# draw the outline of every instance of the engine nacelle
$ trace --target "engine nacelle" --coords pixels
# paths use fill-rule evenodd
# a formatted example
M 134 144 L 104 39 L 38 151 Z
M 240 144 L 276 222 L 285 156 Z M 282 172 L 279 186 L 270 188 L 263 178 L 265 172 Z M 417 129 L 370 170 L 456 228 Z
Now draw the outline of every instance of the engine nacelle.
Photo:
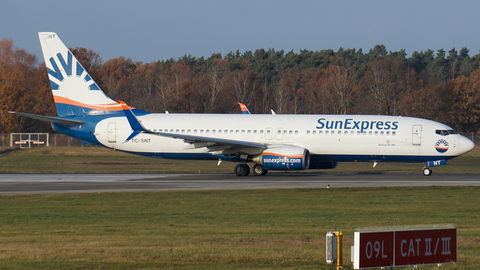
M 283 147 L 267 149 L 260 155 L 254 157 L 253 160 L 256 164 L 262 165 L 264 169 L 269 170 L 304 170 L 308 168 L 310 163 L 310 155 L 308 150 L 304 148 L 292 146 Z

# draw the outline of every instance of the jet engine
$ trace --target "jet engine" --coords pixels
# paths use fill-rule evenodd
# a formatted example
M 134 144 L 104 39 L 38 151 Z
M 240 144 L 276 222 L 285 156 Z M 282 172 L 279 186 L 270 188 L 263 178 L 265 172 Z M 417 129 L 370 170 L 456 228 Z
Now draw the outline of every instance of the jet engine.
M 253 158 L 253 162 L 259 165 L 262 165 L 264 169 L 269 170 L 304 170 L 308 168 L 310 163 L 310 155 L 308 150 L 304 148 L 292 146 L 287 146 L 283 147 L 266 149 L 262 154 L 258 155 Z

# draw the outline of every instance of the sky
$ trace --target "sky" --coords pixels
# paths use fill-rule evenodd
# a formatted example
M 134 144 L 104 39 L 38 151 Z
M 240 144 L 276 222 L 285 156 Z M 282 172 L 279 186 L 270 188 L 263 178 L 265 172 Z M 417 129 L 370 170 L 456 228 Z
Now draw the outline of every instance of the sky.
M 215 53 L 220 53 L 254 51 L 260 48 L 299 52 L 304 49 L 312 51 L 362 48 L 365 53 L 378 44 L 384 44 L 388 51 L 406 50 L 408 58 L 415 51 L 437 50 L 442 48 L 447 52 L 453 48 L 460 49 L 467 46 L 470 57 L 480 52 L 480 15 L 480 1 L 454 1 L 438 0 L 434 1 L 388 0 L 311 1 L 255 0 L 201 0 L 153 1 L 94 0 L 71 1 L 35 0 L 16 0 L 0 2 L 0 39 L 11 38 L 15 46 L 37 56 L 38 63 L 43 61 L 37 32 L 55 32 L 69 48 L 82 47 L 96 51 L 104 61 L 122 56 L 146 63 L 179 58 L 185 55 L 208 58 Z

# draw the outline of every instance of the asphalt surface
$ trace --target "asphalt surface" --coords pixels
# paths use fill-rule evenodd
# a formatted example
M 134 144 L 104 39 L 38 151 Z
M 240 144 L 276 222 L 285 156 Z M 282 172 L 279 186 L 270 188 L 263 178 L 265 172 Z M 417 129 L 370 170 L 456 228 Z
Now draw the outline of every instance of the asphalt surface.
M 271 174 L 264 176 L 259 176 L 238 177 L 232 174 L 169 174 L 163 175 L 141 174 L 116 174 L 112 175 L 100 174 L 0 174 L 0 195 L 35 194 L 74 193 L 99 192 L 152 191 L 183 190 L 208 190 L 231 189 L 263 189 L 286 188 L 314 188 L 365 187 L 392 186 L 480 186 L 480 174 L 444 175 L 439 174 L 426 177 L 421 174 L 409 175 L 398 174 L 394 175 L 370 174 L 345 175 L 323 174 L 287 174 Z

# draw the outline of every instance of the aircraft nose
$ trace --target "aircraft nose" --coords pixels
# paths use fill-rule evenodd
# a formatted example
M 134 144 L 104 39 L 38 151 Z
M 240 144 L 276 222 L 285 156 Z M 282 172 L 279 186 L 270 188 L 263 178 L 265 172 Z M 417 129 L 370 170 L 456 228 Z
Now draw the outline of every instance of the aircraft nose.
M 460 154 L 464 154 L 474 149 L 475 147 L 475 143 L 469 139 L 463 136 L 460 136 L 459 142 L 459 146 Z

